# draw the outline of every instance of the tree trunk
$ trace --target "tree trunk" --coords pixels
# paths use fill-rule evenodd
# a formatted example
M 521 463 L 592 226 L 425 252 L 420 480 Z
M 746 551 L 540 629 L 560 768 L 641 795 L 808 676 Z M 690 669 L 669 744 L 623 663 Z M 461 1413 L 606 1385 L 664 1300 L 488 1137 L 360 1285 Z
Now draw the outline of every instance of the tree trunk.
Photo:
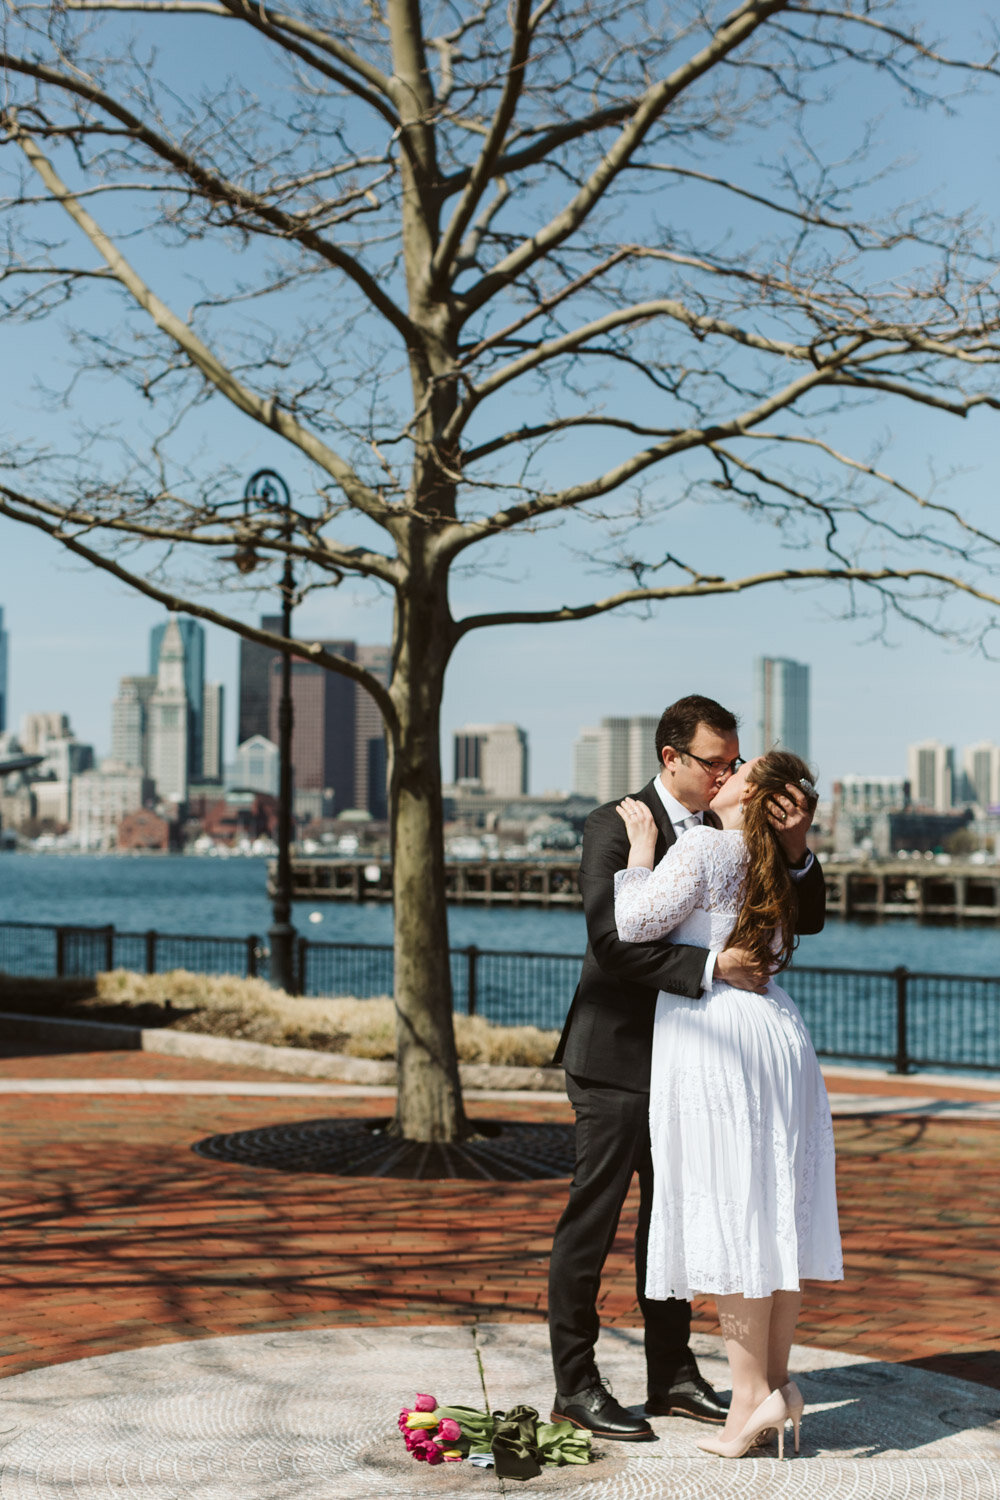
M 440 755 L 440 708 L 444 673 L 450 651 L 450 626 L 446 598 L 431 599 L 420 608 L 411 597 L 398 607 L 396 655 L 391 690 L 399 716 L 399 728 L 390 752 L 390 804 L 394 897 L 395 997 L 397 1021 L 398 1096 L 395 1128 L 407 1139 L 427 1142 L 460 1140 L 468 1131 L 462 1101 L 454 1036 L 445 890 Z

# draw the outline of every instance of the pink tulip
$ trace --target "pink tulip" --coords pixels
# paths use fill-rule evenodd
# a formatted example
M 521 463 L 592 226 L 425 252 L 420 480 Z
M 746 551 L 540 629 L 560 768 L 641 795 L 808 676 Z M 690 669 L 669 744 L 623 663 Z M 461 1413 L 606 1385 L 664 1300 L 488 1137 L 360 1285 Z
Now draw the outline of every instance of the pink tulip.
M 428 1457 L 428 1449 L 423 1445 L 415 1446 L 411 1449 L 413 1458 L 419 1461 L 427 1461 Z
M 458 1422 L 451 1418 L 443 1418 L 438 1425 L 436 1437 L 448 1442 L 455 1442 L 461 1437 L 461 1428 Z
M 431 1395 L 422 1393 L 416 1395 L 414 1410 L 421 1412 L 430 1412 L 436 1409 L 438 1404 L 435 1398 Z
M 399 1430 L 405 1434 L 407 1419 L 410 1414 L 410 1409 L 406 1408 L 403 1408 L 398 1419 L 398 1424 Z
M 439 1447 L 432 1443 L 425 1449 L 426 1461 L 432 1466 L 443 1462 L 443 1455 Z
M 410 1447 L 428 1447 L 435 1446 L 433 1439 L 430 1434 L 425 1429 L 421 1429 L 411 1434 L 410 1439 Z

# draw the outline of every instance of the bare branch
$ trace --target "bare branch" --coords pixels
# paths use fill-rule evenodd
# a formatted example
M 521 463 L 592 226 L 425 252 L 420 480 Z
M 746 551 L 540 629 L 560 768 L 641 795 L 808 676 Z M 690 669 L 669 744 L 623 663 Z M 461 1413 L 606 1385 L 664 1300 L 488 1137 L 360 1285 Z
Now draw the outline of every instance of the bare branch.
M 118 562 L 101 554 L 61 529 L 60 524 L 47 521 L 41 516 L 21 510 L 10 501 L 6 491 L 0 490 L 0 514 L 44 532 L 68 551 L 171 610 L 190 615 L 239 634 L 245 638 L 280 651 L 286 650 L 292 654 L 348 677 L 362 685 L 378 704 L 388 732 L 394 735 L 398 733 L 398 715 L 389 693 L 379 680 L 356 663 L 336 653 L 327 651 L 317 643 L 292 639 L 245 624 L 228 615 L 159 587 L 141 574 L 126 569 Z
M 382 525 L 390 512 L 373 491 L 362 485 L 354 471 L 335 453 L 270 400 L 261 399 L 234 376 L 186 325 L 149 289 L 88 212 L 79 205 L 31 137 L 11 119 L 11 133 L 54 198 L 90 240 L 123 287 L 191 361 L 204 377 L 240 410 L 295 445 L 334 478 L 355 505 Z
M 1000 606 L 1000 595 L 980 588 L 957 576 L 923 568 L 896 569 L 832 568 L 777 569 L 736 579 L 701 579 L 691 583 L 657 588 L 630 589 L 586 604 L 539 611 L 504 611 L 467 617 L 455 622 L 454 635 L 456 641 L 473 630 L 499 625 L 560 623 L 589 618 L 626 606 L 670 599 L 731 595 L 766 585 L 824 581 L 870 585 L 898 582 L 927 581 L 970 596 L 990 605 Z

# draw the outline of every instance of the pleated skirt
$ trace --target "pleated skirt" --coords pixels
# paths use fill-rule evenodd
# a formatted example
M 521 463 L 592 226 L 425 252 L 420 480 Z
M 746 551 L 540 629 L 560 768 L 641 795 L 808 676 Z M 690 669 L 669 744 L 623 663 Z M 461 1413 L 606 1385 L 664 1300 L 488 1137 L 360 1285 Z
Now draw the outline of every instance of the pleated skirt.
M 816 1055 L 800 1013 L 790 997 L 773 981 L 762 996 L 718 984 L 698 1001 L 660 993 L 655 1017 L 650 1102 L 650 1128 L 654 1175 L 654 1199 L 649 1239 L 646 1295 L 654 1299 L 689 1298 L 695 1293 L 740 1294 L 755 1299 L 798 1288 L 802 1279 L 840 1280 L 843 1274 L 836 1199 L 834 1143 L 828 1099 Z

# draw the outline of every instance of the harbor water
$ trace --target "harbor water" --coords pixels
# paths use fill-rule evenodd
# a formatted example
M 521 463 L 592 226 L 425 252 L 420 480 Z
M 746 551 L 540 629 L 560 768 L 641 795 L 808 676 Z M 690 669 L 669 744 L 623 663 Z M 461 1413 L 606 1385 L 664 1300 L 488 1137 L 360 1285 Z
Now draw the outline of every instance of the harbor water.
M 267 863 L 265 858 L 134 855 L 69 855 L 10 853 L 0 855 L 0 921 L 92 926 L 111 924 L 120 931 L 242 937 L 266 933 L 272 914 L 266 891 Z M 1000 931 L 995 927 L 920 926 L 910 921 L 865 922 L 830 920 L 822 934 L 803 939 L 796 956 L 800 965 L 887 970 L 903 964 L 913 971 L 988 976 L 1000 973 Z M 586 940 L 584 917 L 579 910 L 454 907 L 449 910 L 449 946 L 582 955 Z M 293 907 L 293 925 L 313 942 L 391 944 L 393 914 L 389 904 L 299 903 Z

